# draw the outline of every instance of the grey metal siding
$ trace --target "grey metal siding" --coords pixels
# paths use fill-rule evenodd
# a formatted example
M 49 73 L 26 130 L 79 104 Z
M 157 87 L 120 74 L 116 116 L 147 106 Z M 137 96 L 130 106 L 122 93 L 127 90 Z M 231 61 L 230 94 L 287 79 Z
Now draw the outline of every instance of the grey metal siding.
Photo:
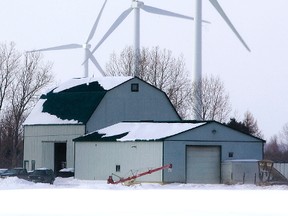
M 167 97 L 163 92 L 144 82 L 136 78 L 135 78 L 119 86 L 118 87 L 107 92 L 105 96 L 90 119 L 87 124 L 87 132 L 91 132 L 104 127 L 123 121 L 153 120 L 156 121 L 178 121 L 181 119 Z M 131 83 L 139 83 L 139 92 L 131 92 Z
M 172 172 L 168 172 L 167 170 L 164 170 L 164 182 L 180 182 L 185 183 L 186 181 L 186 155 L 185 157 L 186 149 L 186 144 L 184 143 L 175 142 L 171 141 L 165 141 L 163 147 L 163 164 L 172 164 L 173 168 L 172 167 Z
M 54 169 L 54 142 L 60 142 L 67 143 L 67 167 L 74 168 L 74 146 L 72 140 L 84 134 L 85 130 L 85 125 L 25 125 L 24 128 L 24 160 L 30 161 L 30 165 L 32 160 L 36 160 L 36 168 L 43 167 Z
M 188 141 L 164 141 L 164 164 L 169 163 L 173 163 L 173 172 L 170 173 L 166 171 L 164 173 L 164 182 L 186 182 L 186 176 L 185 171 L 186 163 L 185 159 L 186 157 L 185 152 L 186 146 L 202 146 L 204 145 L 209 146 L 213 145 L 214 146 L 221 146 L 221 162 L 230 159 L 255 159 L 262 160 L 262 143 L 256 143 L 224 142 L 217 142 L 217 140 L 213 142 L 206 142 L 192 141 L 186 140 Z M 228 152 L 234 152 L 233 158 L 229 158 Z
M 96 180 L 107 180 L 108 176 L 114 173 L 122 177 L 126 177 L 134 173 L 135 174 L 146 171 L 149 169 L 162 166 L 162 142 L 87 142 L 76 142 L 75 146 L 77 154 L 75 156 L 75 176 L 77 179 Z M 144 176 L 137 180 L 152 182 L 162 182 L 162 171 Z M 120 165 L 120 171 L 116 173 L 116 165 Z M 120 180 L 114 176 L 114 180 Z
M 54 142 L 49 141 L 48 143 L 47 141 L 45 142 L 46 141 L 42 142 L 42 166 L 49 168 L 55 169 L 54 168 Z M 38 164 L 37 162 L 36 165 Z
M 173 171 L 170 173 L 164 170 L 164 182 L 186 182 L 186 146 L 221 146 L 221 162 L 226 160 L 245 159 L 252 159 L 261 160 L 263 156 L 263 141 L 231 129 L 224 126 L 220 124 L 215 123 L 211 123 L 202 127 L 196 128 L 190 131 L 165 139 L 164 143 L 163 164 L 169 163 L 173 163 Z M 229 157 L 229 152 L 233 152 L 233 157 Z M 216 133 L 211 132 L 216 129 Z

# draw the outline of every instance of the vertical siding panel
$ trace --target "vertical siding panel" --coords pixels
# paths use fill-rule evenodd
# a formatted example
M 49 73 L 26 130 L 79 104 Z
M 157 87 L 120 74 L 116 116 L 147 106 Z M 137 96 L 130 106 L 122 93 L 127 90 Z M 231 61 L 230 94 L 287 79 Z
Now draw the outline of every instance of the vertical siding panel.
M 54 170 L 54 142 L 42 142 L 42 167 L 49 168 Z
M 165 93 L 138 79 L 139 78 L 135 78 L 107 92 L 105 96 L 91 117 L 87 124 L 87 131 L 91 132 L 104 127 L 123 121 L 138 121 L 143 120 L 166 121 L 177 121 L 181 120 L 178 115 L 174 108 L 165 94 Z M 139 92 L 131 92 L 131 83 L 139 83 Z
M 29 160 L 31 165 L 31 160 L 36 160 L 36 168 L 43 167 L 51 166 L 51 168 L 55 168 L 54 167 L 54 150 L 53 153 L 50 152 L 53 150 L 47 147 L 46 144 L 48 142 L 52 143 L 59 142 L 63 142 L 67 143 L 67 167 L 74 168 L 74 145 L 72 141 L 75 138 L 79 137 L 85 133 L 85 125 L 25 125 L 24 128 L 25 133 L 24 134 L 24 160 Z M 53 157 L 51 159 L 51 153 Z M 54 144 L 52 148 L 54 149 Z
M 150 168 L 154 168 L 162 166 L 162 142 L 105 142 L 101 143 L 99 142 L 95 143 L 81 142 L 76 143 L 76 156 L 75 165 L 76 163 L 75 172 L 75 177 L 79 179 L 85 179 L 107 180 L 108 176 L 113 173 L 119 176 L 124 177 L 130 176 L 133 173 L 146 171 Z M 161 171 L 140 178 L 137 180 L 144 181 L 162 182 L 162 173 Z M 116 165 L 120 165 L 120 172 L 116 172 Z M 115 176 L 114 180 L 118 180 Z M 90 175 L 86 174 L 90 172 Z

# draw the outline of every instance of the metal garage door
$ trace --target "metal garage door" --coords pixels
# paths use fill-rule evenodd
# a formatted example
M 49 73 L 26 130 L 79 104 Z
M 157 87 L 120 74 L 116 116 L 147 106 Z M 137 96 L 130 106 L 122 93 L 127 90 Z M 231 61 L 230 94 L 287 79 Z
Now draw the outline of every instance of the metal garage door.
M 189 183 L 202 183 L 211 184 L 220 183 L 220 147 L 202 147 L 188 146 L 187 149 L 187 154 L 186 174 L 187 172 L 186 178 L 186 182 Z

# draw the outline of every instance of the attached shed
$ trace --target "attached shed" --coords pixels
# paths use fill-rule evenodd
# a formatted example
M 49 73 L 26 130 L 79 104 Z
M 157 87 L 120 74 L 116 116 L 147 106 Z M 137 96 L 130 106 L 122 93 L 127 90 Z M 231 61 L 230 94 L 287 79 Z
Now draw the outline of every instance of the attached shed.
M 171 163 L 174 171 L 170 172 L 166 170 L 146 176 L 141 177 L 140 181 L 157 182 L 209 183 L 222 183 L 221 168 L 221 164 L 228 159 L 248 159 L 261 160 L 263 156 L 263 140 L 237 131 L 215 121 L 203 122 L 180 122 L 122 122 L 74 139 L 75 147 L 75 177 L 79 179 L 87 179 L 106 180 L 108 176 L 112 173 L 122 177 L 128 176 L 130 171 L 134 172 L 146 170 L 166 165 Z
M 258 164 L 259 160 L 227 160 L 222 163 L 222 179 L 223 183 L 228 184 L 244 184 L 246 183 L 251 184 L 255 184 L 260 182 L 259 175 L 259 169 Z
M 78 137 L 101 128 L 123 121 L 130 121 L 153 120 L 159 121 L 170 120 L 180 120 L 180 117 L 169 100 L 165 93 L 144 81 L 136 77 L 99 77 L 95 78 L 85 78 L 73 79 L 42 95 L 40 99 L 24 123 L 24 165 L 29 171 L 39 167 L 45 167 L 53 169 L 57 173 L 62 167 L 74 168 L 74 146 L 72 140 Z

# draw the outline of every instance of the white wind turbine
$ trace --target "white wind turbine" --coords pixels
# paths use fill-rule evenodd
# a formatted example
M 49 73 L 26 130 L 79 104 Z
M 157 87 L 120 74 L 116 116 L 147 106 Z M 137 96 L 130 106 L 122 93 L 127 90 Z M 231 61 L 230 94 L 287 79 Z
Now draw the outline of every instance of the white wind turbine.
M 195 82 L 200 83 L 200 82 L 202 78 L 202 28 L 201 24 L 202 20 L 202 0 L 194 0 L 195 2 L 195 26 L 194 33 L 195 31 L 194 42 L 194 61 L 193 76 Z M 237 37 L 246 49 L 250 52 L 250 49 L 231 22 L 220 5 L 217 0 L 209 0 L 210 2 L 218 12 Z M 201 99 L 202 98 L 196 97 L 195 100 L 196 100 L 196 104 L 197 110 L 202 110 Z M 197 120 L 201 120 L 201 118 L 198 113 L 194 113 L 194 118 Z
M 138 66 L 139 66 L 140 46 L 140 9 L 141 9 L 149 13 L 179 18 L 194 20 L 194 18 L 165 10 L 145 5 L 143 2 L 136 0 L 132 0 L 132 4 L 128 9 L 123 12 L 122 13 L 111 26 L 103 37 L 91 52 L 91 56 L 99 47 L 110 35 L 126 18 L 134 9 L 134 50 L 135 54 L 134 65 L 134 75 L 137 76 L 139 75 Z M 86 60 L 84 63 L 88 60 L 86 58 Z
M 104 72 L 100 65 L 94 56 L 92 55 L 90 50 L 91 46 L 89 43 L 93 37 L 97 28 L 98 24 L 105 6 L 107 2 L 107 0 L 105 0 L 105 1 L 102 7 L 94 24 L 86 41 L 84 44 L 75 44 L 75 43 L 63 45 L 47 48 L 40 49 L 31 51 L 29 52 L 45 51 L 64 50 L 70 49 L 74 49 L 83 48 L 84 50 L 84 60 L 86 60 L 89 56 L 89 58 L 92 62 L 97 68 L 102 75 L 104 76 Z M 89 73 L 89 63 L 90 62 L 86 61 L 85 62 L 83 65 L 84 69 L 83 71 L 83 75 L 84 77 L 88 77 Z

